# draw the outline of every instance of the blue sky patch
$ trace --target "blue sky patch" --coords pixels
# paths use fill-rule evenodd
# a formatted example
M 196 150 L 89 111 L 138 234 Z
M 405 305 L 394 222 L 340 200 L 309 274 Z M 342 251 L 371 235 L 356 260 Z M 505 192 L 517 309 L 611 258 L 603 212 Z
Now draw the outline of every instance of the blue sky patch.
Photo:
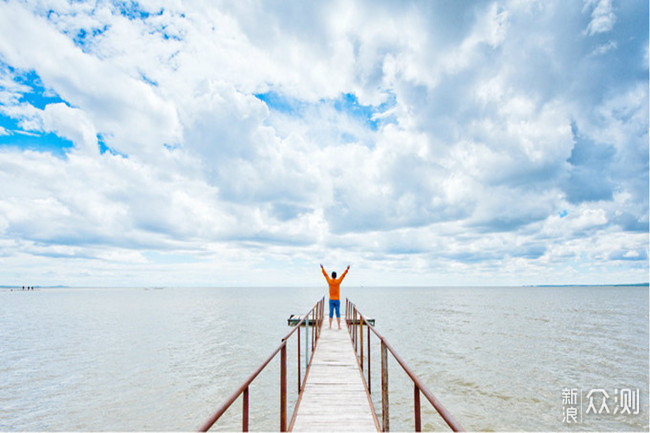
M 23 94 L 21 98 L 21 102 L 26 102 L 33 106 L 42 110 L 45 106 L 50 104 L 64 102 L 58 95 L 49 95 L 44 92 L 33 92 L 29 93 Z
M 72 141 L 60 137 L 53 133 L 34 133 L 17 130 L 12 130 L 2 125 L 10 133 L 6 135 L 0 135 L 0 148 L 16 148 L 22 150 L 30 150 L 42 152 L 48 152 L 58 157 L 62 158 L 66 158 L 66 152 L 73 147 Z M 0 116 L 0 123 L 2 123 L 3 118 Z
M 25 102 L 37 108 L 42 109 L 47 105 L 52 103 L 65 102 L 54 92 L 45 88 L 39 76 L 33 71 L 29 71 L 24 73 L 16 75 L 14 79 L 17 83 L 30 87 L 32 91 L 21 95 L 21 102 Z M 8 68 L 10 73 L 15 73 L 16 71 L 12 68 Z
M 347 93 L 342 96 L 334 102 L 334 106 L 337 111 L 345 112 L 352 117 L 360 121 L 374 131 L 378 129 L 379 124 L 377 120 L 373 120 L 372 117 L 375 111 L 372 106 L 368 106 L 359 104 L 358 99 L 355 94 Z
M 123 1 L 118 4 L 119 11 L 121 15 L 126 17 L 131 20 L 138 19 L 142 20 L 146 19 L 152 15 L 151 13 L 145 10 L 140 6 L 139 2 L 130 0 L 132 1 Z M 155 15 L 161 15 L 164 9 L 161 8 Z
M 145 74 L 141 74 L 141 79 L 146 83 L 152 86 L 157 87 L 158 85 L 158 83 L 154 80 L 150 78 L 146 75 Z
M 20 129 L 18 126 L 18 121 L 10 117 L 2 115 L 0 115 L 0 127 L 1 127 L 10 132 L 15 131 Z
M 106 144 L 104 139 L 101 134 L 97 134 L 98 146 L 101 154 L 103 154 L 107 152 L 113 155 L 118 155 L 124 158 L 128 158 L 128 155 L 125 154 L 118 151 L 117 151 Z
M 334 102 L 334 106 L 337 111 L 345 112 L 350 116 L 358 120 L 374 131 L 376 131 L 381 123 L 390 123 L 395 121 L 394 117 L 389 117 L 385 119 L 378 119 L 372 117 L 378 113 L 382 113 L 396 105 L 396 100 L 395 95 L 391 94 L 388 100 L 377 106 L 367 105 L 363 105 L 359 103 L 357 96 L 351 93 L 347 93 L 342 95 Z
M 396 96 L 391 94 L 387 101 L 377 106 L 367 105 L 360 104 L 356 95 L 352 93 L 347 93 L 334 100 L 322 100 L 318 103 L 329 103 L 333 102 L 333 106 L 337 111 L 345 113 L 352 118 L 358 120 L 371 130 L 376 131 L 381 123 L 395 123 L 395 116 L 389 116 L 383 119 L 376 119 L 372 117 L 378 113 L 382 113 L 391 108 L 396 104 Z M 293 116 L 300 116 L 308 104 L 298 99 L 286 96 L 273 91 L 253 94 L 254 96 L 265 103 L 271 110 L 286 114 Z M 356 140 L 351 136 L 342 137 L 345 143 Z
M 182 39 L 181 37 L 175 34 L 169 33 L 167 30 L 167 26 L 162 26 L 159 30 L 164 40 L 170 40 L 181 41 Z
M 267 91 L 269 92 L 253 94 L 254 96 L 265 103 L 269 109 L 285 114 L 296 116 L 300 116 L 305 103 L 297 99 L 288 97 L 277 93 L 273 91 Z
M 105 24 L 104 26 L 95 28 L 85 29 L 84 28 L 80 29 L 74 37 L 73 42 L 84 51 L 89 41 L 90 40 L 102 34 L 108 30 L 110 26 Z

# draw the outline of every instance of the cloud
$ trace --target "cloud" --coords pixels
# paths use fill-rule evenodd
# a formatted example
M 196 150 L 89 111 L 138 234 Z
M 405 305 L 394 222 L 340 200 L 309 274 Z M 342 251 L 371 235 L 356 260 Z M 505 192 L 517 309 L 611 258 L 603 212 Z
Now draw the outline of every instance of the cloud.
M 605 0 L 580 4 L 504 2 L 450 3 L 333 2 L 316 5 L 233 2 L 137 4 L 44 1 L 34 4 L 11 1 L 0 4 L 0 252 L 9 280 L 21 270 L 42 268 L 42 279 L 142 283 L 149 280 L 179 282 L 190 276 L 199 284 L 237 281 L 243 284 L 268 283 L 261 270 L 289 264 L 308 279 L 313 262 L 350 260 L 360 265 L 359 276 L 369 284 L 378 272 L 390 273 L 398 283 L 547 282 L 566 274 L 576 282 L 604 279 L 647 279 L 647 250 L 648 204 L 648 149 L 647 18 L 647 6 L 639 3 L 612 4 Z M 79 276 L 73 269 L 86 266 L 97 277 Z
M 616 21 L 616 15 L 613 13 L 611 0 L 601 0 L 597 2 L 593 0 L 588 0 L 585 5 L 585 9 L 586 9 L 595 3 L 596 4 L 591 13 L 591 20 L 588 25 L 586 31 L 590 35 L 611 31 Z
M 84 110 L 90 119 L 102 130 L 106 130 L 112 144 L 117 148 L 127 153 L 138 147 L 141 151 L 148 147 L 176 141 L 179 133 L 177 115 L 172 105 L 165 101 L 148 85 L 127 75 L 118 65 L 102 61 L 93 54 L 86 53 L 65 35 L 56 30 L 48 20 L 32 14 L 16 2 L 7 2 L 0 5 L 0 46 L 4 61 L 18 69 L 35 71 L 46 87 L 54 89 L 57 94 L 72 106 Z M 135 137 L 131 132 L 138 130 Z
M 616 50 L 617 48 L 617 43 L 613 41 L 610 41 L 605 44 L 599 46 L 595 49 L 592 51 L 592 55 L 596 56 L 605 54 L 606 53 L 612 50 Z

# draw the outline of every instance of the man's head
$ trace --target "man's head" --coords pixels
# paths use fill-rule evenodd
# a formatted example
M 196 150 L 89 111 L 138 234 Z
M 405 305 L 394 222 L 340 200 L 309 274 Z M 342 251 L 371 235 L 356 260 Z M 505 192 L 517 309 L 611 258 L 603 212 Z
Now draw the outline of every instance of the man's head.
M 332 278 L 335 279 L 337 278 L 337 274 L 334 270 L 331 274 Z

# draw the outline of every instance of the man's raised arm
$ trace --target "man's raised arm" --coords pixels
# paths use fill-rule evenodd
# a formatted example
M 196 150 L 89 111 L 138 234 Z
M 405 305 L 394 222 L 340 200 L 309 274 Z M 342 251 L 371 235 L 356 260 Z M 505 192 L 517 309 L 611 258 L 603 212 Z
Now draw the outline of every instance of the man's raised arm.
M 326 280 L 328 280 L 329 282 L 330 279 L 325 270 L 322 264 L 320 265 L 323 275 L 325 276 Z
M 350 265 L 348 265 L 346 269 L 343 273 L 340 278 L 340 280 L 343 280 L 344 278 L 347 274 L 350 268 Z

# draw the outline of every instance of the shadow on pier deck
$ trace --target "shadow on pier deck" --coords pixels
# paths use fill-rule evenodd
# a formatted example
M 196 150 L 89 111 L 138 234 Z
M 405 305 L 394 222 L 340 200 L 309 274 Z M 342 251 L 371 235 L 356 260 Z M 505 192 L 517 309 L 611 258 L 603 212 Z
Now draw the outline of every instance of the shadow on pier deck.
M 414 386 L 413 400 L 414 425 L 415 431 L 421 431 L 420 394 L 424 396 L 453 431 L 464 431 L 460 425 L 415 375 L 374 326 L 374 319 L 364 317 L 353 303 L 346 299 L 345 318 L 343 330 L 323 328 L 324 310 L 324 297 L 305 315 L 290 317 L 288 323 L 295 326 L 282 340 L 280 345 L 217 410 L 201 427 L 198 431 L 208 431 L 238 397 L 242 395 L 242 431 L 248 431 L 249 423 L 248 393 L 250 384 L 278 353 L 280 354 L 280 431 L 364 431 L 389 431 L 388 354 L 389 352 L 412 381 Z M 298 382 L 299 396 L 289 424 L 287 426 L 287 367 L 286 356 L 287 342 L 296 334 Z M 371 363 L 370 354 L 371 332 L 381 343 L 381 423 L 378 418 L 370 396 L 371 390 Z M 303 377 L 301 366 L 301 343 L 304 351 L 305 371 Z M 303 327 L 304 338 L 300 338 Z

